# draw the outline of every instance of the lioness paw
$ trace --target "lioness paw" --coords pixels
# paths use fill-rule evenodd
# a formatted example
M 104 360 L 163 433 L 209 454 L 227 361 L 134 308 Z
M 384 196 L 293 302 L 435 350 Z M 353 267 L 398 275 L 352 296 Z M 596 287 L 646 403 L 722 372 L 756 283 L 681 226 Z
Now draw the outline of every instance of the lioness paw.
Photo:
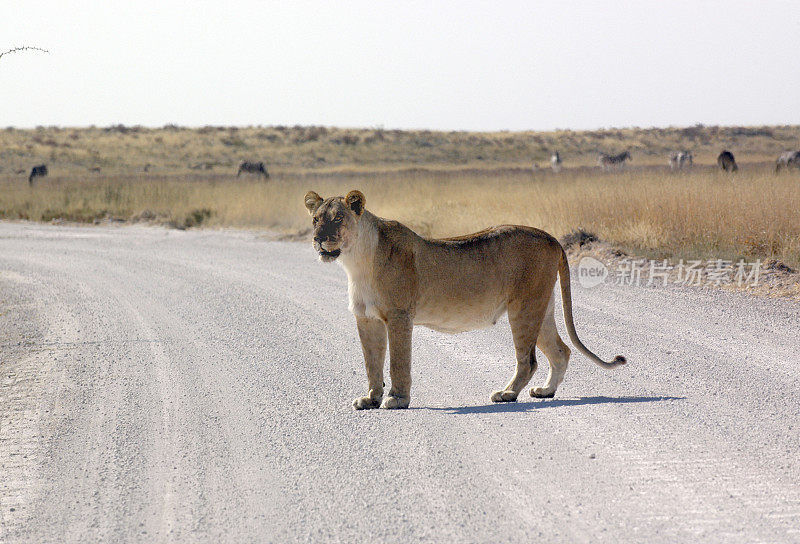
M 358 410 L 379 408 L 380 404 L 380 399 L 374 399 L 371 397 L 367 396 L 365 397 L 361 397 L 354 399 L 352 404 L 354 409 Z
M 410 397 L 399 397 L 391 395 L 384 399 L 382 405 L 381 403 L 381 408 L 386 409 L 403 409 L 408 408 L 410 401 Z
M 530 390 L 530 396 L 536 398 L 553 398 L 555 394 L 555 390 L 549 390 L 545 388 L 539 387 L 535 387 Z
M 517 393 L 511 391 L 503 390 L 492 392 L 491 398 L 492 402 L 515 402 L 517 399 Z

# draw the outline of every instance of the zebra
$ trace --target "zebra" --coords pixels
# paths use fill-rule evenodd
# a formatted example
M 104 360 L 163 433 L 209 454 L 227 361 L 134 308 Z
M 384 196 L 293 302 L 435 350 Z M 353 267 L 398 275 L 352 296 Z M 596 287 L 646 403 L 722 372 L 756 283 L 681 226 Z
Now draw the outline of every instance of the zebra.
M 718 157 L 717 162 L 720 169 L 726 172 L 735 172 L 738 170 L 738 166 L 736 163 L 734 155 L 728 150 L 723 150 Z
M 776 162 L 776 166 L 775 171 L 777 173 L 783 168 L 788 170 L 793 167 L 800 169 L 800 151 L 796 151 L 792 152 L 783 152 L 778 158 Z
M 550 159 L 551 167 L 554 173 L 560 172 L 562 165 L 562 160 L 558 151 L 556 149 L 552 154 Z
M 34 178 L 39 177 L 46 177 L 48 174 L 48 170 L 46 164 L 40 164 L 33 167 L 30 173 L 28 181 L 30 186 L 32 186 Z
M 250 173 L 263 174 L 264 178 L 267 179 L 270 177 L 265 166 L 264 162 L 255 162 L 243 160 L 239 164 L 237 174 L 238 178 L 242 172 Z
M 609 155 L 604 153 L 600 153 L 598 160 L 599 164 L 604 170 L 613 166 L 624 166 L 625 160 L 632 160 L 631 156 L 628 150 L 619 154 L 615 155 Z
M 693 156 L 691 152 L 685 150 L 683 151 L 677 151 L 670 154 L 669 161 L 669 165 L 672 170 L 679 169 L 683 169 L 684 166 L 691 167 L 693 164 Z

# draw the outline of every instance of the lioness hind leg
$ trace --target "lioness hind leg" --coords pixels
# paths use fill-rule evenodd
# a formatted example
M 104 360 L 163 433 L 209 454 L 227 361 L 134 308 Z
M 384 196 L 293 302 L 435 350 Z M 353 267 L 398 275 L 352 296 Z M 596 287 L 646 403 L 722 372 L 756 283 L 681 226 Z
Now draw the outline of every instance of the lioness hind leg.
M 527 384 L 530 380 L 537 367 L 535 353 L 535 349 L 530 349 L 527 359 L 519 360 L 519 354 L 515 374 L 503 390 L 494 391 L 491 396 L 492 402 L 512 402 L 516 401 L 519 393 Z
M 546 308 L 544 303 L 524 302 L 509 303 L 508 315 L 514 341 L 516 356 L 516 372 L 504 389 L 492 393 L 491 398 L 492 402 L 511 402 L 516 401 L 519 393 L 529 382 L 537 368 L 535 352 L 537 337 Z
M 553 398 L 557 388 L 563 380 L 567 367 L 570 354 L 570 350 L 560 337 L 557 330 L 554 315 L 554 295 L 550 301 L 537 341 L 537 347 L 542 350 L 549 363 L 549 371 L 547 379 L 542 387 L 535 387 L 530 390 L 530 396 L 540 398 Z

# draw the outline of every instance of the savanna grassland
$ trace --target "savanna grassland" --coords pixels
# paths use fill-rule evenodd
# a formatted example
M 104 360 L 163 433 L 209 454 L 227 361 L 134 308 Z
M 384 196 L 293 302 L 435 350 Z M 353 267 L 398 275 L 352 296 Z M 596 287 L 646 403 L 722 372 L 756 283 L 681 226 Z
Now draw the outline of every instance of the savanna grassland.
M 585 131 L 470 133 L 312 127 L 186 128 L 167 126 L 159 129 L 116 126 L 104 128 L 0 129 L 0 218 L 42 221 L 63 220 L 85 222 L 105 220 L 155 221 L 184 228 L 200 225 L 271 229 L 287 233 L 302 233 L 310 225 L 302 205 L 302 196 L 310 188 L 325 196 L 359 188 L 366 193 L 369 208 L 377 214 L 402 220 L 426 236 L 455 235 L 503 222 L 534 225 L 560 236 L 579 227 L 631 252 L 662 258 L 775 258 L 795 267 L 800 265 L 800 171 L 774 174 L 774 159 L 781 151 L 800 148 L 800 127 L 703 127 Z M 604 172 L 595 166 L 598 152 L 616 152 L 630 149 L 634 161 L 623 170 Z M 692 149 L 696 167 L 686 172 L 670 172 L 665 163 L 670 150 Z M 733 150 L 742 169 L 735 175 L 724 175 L 711 166 L 722 148 Z M 246 159 L 266 161 L 271 177 L 266 181 L 253 175 L 236 176 L 237 162 Z M 27 174 L 33 164 L 47 163 L 51 175 L 28 186 Z M 558 148 L 564 160 L 564 170 L 557 175 L 546 169 L 550 153 Z

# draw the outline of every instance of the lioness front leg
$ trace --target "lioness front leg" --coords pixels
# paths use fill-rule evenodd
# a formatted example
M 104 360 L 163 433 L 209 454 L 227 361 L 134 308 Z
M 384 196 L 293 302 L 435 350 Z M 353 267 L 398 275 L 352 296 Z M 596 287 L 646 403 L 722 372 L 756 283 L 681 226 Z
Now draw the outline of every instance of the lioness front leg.
M 356 398 L 353 402 L 353 406 L 356 410 L 375 408 L 380 406 L 384 388 L 383 373 L 387 342 L 387 336 L 386 327 L 381 320 L 362 317 L 357 317 L 357 326 L 362 346 L 368 382 L 368 396 Z
M 388 334 L 390 357 L 390 365 L 391 387 L 388 395 L 380 406 L 385 409 L 408 408 L 410 400 L 411 378 L 410 368 L 411 360 L 411 343 L 413 324 L 412 318 L 407 311 L 390 311 L 386 323 Z

